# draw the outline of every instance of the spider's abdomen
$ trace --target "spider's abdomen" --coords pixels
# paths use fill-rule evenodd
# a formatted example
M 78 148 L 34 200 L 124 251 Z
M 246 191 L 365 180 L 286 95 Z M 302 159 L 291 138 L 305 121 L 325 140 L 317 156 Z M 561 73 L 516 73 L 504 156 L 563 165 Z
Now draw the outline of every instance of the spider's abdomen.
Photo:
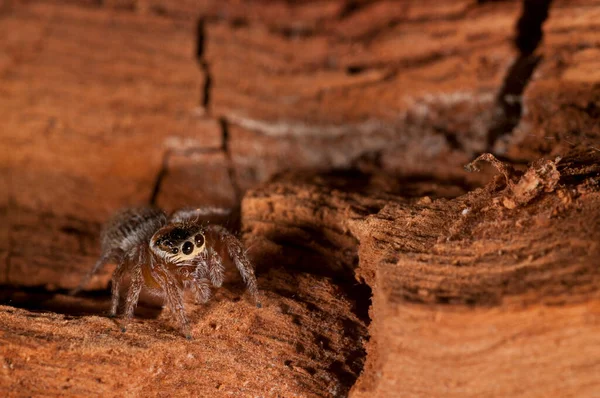
M 110 248 L 118 248 L 126 252 L 136 246 L 143 244 L 148 244 L 153 234 L 160 228 L 166 224 L 167 220 L 166 214 L 162 210 L 150 207 L 141 207 L 139 208 L 130 208 L 122 210 L 116 214 L 106 225 L 102 235 L 102 245 L 103 251 Z

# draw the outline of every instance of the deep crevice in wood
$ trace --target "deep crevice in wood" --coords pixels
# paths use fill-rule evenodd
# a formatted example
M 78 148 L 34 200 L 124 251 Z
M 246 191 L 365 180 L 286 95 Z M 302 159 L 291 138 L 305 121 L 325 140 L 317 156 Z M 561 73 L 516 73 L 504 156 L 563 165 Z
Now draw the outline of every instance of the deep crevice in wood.
M 196 30 L 196 51 L 195 55 L 200 68 L 203 73 L 205 79 L 202 91 L 201 104 L 205 111 L 208 113 L 211 99 L 210 94 L 212 86 L 212 77 L 210 73 L 209 66 L 205 58 L 206 32 L 206 18 L 200 18 L 197 23 Z
M 523 56 L 532 54 L 538 47 L 543 37 L 543 32 L 542 27 L 548 16 L 552 0 L 523 0 L 523 9 L 522 14 L 517 23 L 516 28 L 516 32 L 515 45 Z
M 497 110 L 498 114 L 494 119 L 488 131 L 487 138 L 487 151 L 492 152 L 495 144 L 499 138 L 512 132 L 522 118 L 522 95 L 528 84 L 538 64 L 541 60 L 541 56 L 533 54 L 541 42 L 543 35 L 542 26 L 548 16 L 549 8 L 552 0 L 524 0 L 522 13 L 516 25 L 515 45 L 519 51 L 519 55 L 508 70 L 503 84 L 497 96 Z
M 231 154 L 230 145 L 230 138 L 227 119 L 223 118 L 220 118 L 219 121 L 222 133 L 222 139 L 223 147 L 222 149 L 225 154 L 226 159 L 227 163 L 227 170 L 229 178 L 234 190 L 235 198 L 235 202 L 238 206 L 241 201 L 243 193 L 238 182 Z
M 151 206 L 155 206 L 157 202 L 158 195 L 160 194 L 162 184 L 165 178 L 168 173 L 169 162 L 169 158 L 171 154 L 171 150 L 166 150 L 163 155 L 160 168 L 155 178 L 153 186 L 150 197 L 148 202 Z
M 365 1 L 351 0 L 346 1 L 339 14 L 338 13 L 338 18 L 341 20 L 345 19 L 359 11 L 361 9 L 370 4 L 370 2 Z

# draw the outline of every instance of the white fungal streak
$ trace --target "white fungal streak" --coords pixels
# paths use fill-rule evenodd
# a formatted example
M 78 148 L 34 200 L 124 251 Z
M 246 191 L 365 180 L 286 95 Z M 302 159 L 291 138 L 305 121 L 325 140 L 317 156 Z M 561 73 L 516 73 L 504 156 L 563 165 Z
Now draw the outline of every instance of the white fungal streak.
M 377 133 L 394 132 L 398 124 L 403 123 L 409 115 L 427 118 L 432 112 L 432 106 L 446 108 L 465 103 L 477 105 L 494 103 L 495 95 L 492 91 L 480 93 L 465 91 L 457 91 L 449 93 L 429 94 L 417 97 L 405 97 L 402 102 L 406 105 L 388 120 L 370 119 L 359 123 L 338 125 L 332 124 L 311 124 L 288 120 L 270 121 L 255 119 L 236 112 L 230 112 L 227 116 L 231 122 L 249 130 L 256 131 L 271 137 L 304 137 L 308 136 L 337 137 L 345 135 L 371 135 Z
M 461 214 L 464 216 L 465 216 L 470 212 L 470 208 L 466 208 L 462 210 Z
M 405 97 L 404 99 L 405 103 L 412 104 L 420 103 L 430 105 L 439 105 L 448 107 L 464 103 L 482 104 L 493 103 L 495 99 L 495 94 L 491 92 L 476 93 L 471 91 L 454 91 L 456 92 L 445 93 L 427 94 L 416 97 Z
M 164 141 L 164 146 L 169 149 L 177 151 L 184 151 L 201 147 L 203 143 L 199 140 L 187 137 L 169 136 Z
M 204 207 L 192 209 L 186 209 L 180 210 L 174 213 L 171 217 L 170 222 L 178 223 L 195 220 L 199 217 L 208 216 L 226 216 L 231 213 L 231 209 L 219 207 L 208 206 Z
M 255 119 L 250 118 L 237 113 L 229 113 L 228 117 L 231 122 L 252 131 L 257 131 L 265 135 L 273 137 L 286 137 L 290 136 L 299 137 L 313 136 L 334 137 L 351 134 L 358 135 L 371 134 L 379 132 L 384 129 L 390 129 L 389 125 L 380 120 L 372 119 L 360 123 L 339 125 L 321 125 L 287 121 L 283 120 L 274 122 Z

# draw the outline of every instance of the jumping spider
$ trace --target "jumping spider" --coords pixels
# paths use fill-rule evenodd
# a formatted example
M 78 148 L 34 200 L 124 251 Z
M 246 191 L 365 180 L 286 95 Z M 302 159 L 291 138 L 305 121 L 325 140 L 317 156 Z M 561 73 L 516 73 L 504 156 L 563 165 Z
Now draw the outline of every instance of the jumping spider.
M 183 297 L 184 289 L 191 289 L 198 301 L 203 303 L 207 302 L 211 294 L 210 284 L 219 288 L 223 282 L 226 263 L 234 263 L 241 275 L 256 303 L 257 307 L 261 307 L 258 297 L 258 290 L 253 268 L 240 241 L 224 227 L 219 225 L 207 225 L 200 220 L 218 209 L 206 209 L 184 210 L 176 212 L 169 218 L 162 210 L 148 207 L 127 209 L 116 214 L 105 226 L 101 235 L 101 256 L 73 293 L 80 291 L 105 264 L 112 262 L 118 264 L 112 276 L 112 299 L 110 315 L 115 316 L 118 308 L 120 285 L 126 271 L 131 275 L 131 284 L 127 294 L 122 327 L 123 332 L 134 313 L 142 287 L 146 286 L 151 292 L 164 296 L 168 306 L 179 322 L 186 337 L 191 338 L 189 323 L 185 313 Z

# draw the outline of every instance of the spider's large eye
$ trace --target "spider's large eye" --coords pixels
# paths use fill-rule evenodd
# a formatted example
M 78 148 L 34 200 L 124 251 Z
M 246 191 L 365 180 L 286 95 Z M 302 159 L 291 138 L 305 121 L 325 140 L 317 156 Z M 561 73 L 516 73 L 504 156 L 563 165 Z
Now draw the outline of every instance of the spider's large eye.
M 204 236 L 201 234 L 199 234 L 195 236 L 195 242 L 197 247 L 201 247 L 204 243 Z
M 192 243 L 188 241 L 187 241 L 183 244 L 182 248 L 182 252 L 186 255 L 188 255 L 192 253 L 194 247 Z

